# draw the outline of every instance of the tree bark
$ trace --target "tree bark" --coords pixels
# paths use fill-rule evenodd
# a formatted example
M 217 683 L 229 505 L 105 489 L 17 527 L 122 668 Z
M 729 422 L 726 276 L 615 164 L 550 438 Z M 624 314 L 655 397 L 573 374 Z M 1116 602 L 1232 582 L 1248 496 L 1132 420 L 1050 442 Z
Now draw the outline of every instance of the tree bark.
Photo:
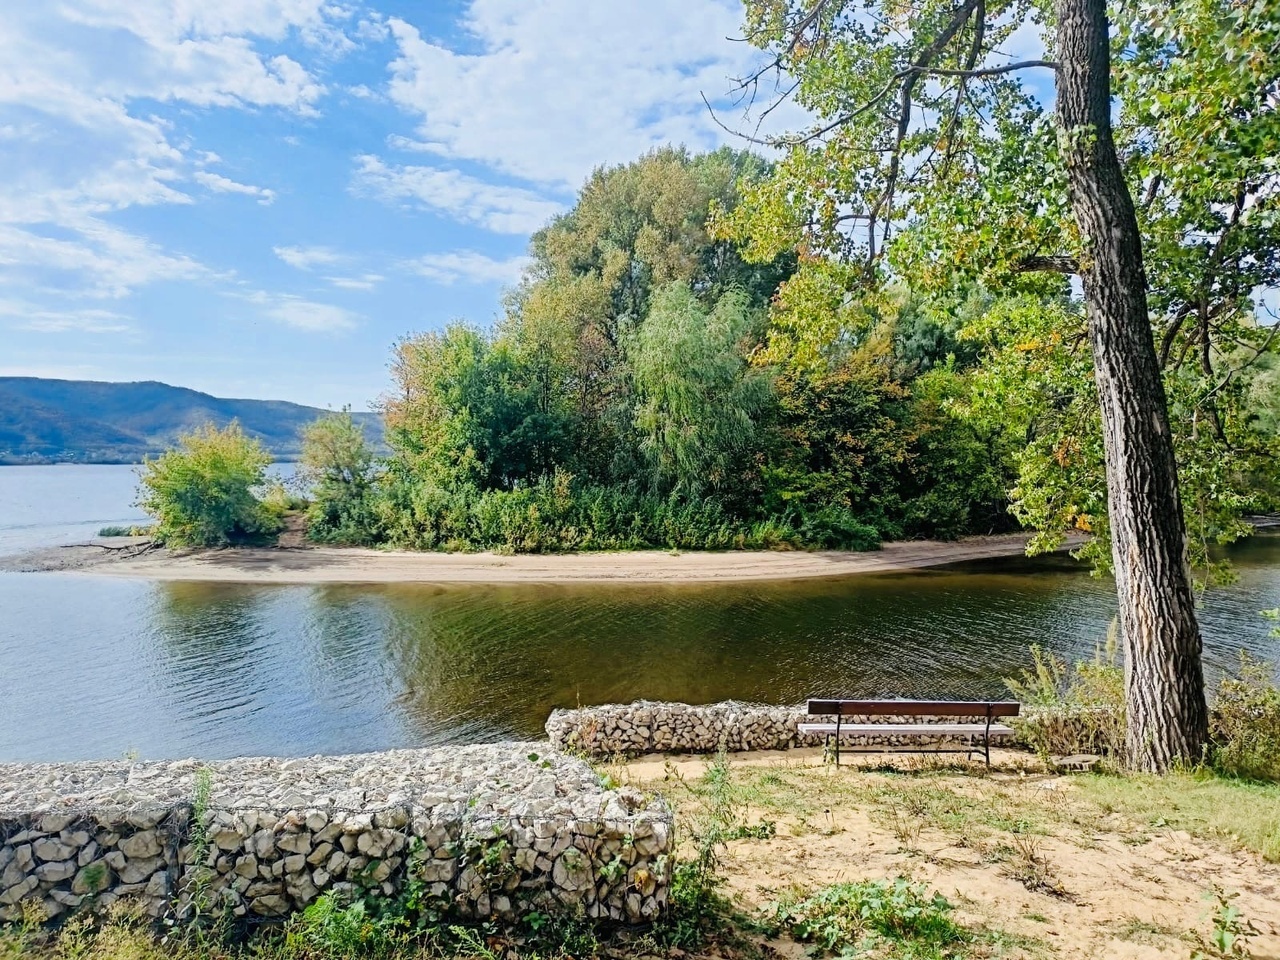
M 1105 0 L 1056 0 L 1058 57 L 1057 117 L 1073 212 L 1085 246 L 1080 264 L 1104 433 L 1112 545 L 1124 650 L 1129 763 L 1138 770 L 1163 771 L 1180 760 L 1199 761 L 1207 744 L 1208 724 L 1198 627 L 1166 399 L 1149 319 L 1141 239 L 1133 203 L 1115 151 L 1110 118 L 1110 53 Z

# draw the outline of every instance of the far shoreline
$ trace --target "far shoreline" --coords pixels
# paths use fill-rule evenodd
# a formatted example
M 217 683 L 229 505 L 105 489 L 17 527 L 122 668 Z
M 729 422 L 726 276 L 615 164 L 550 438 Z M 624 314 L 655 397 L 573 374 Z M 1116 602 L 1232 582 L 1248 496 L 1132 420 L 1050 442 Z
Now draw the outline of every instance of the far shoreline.
M 141 543 L 140 538 L 96 538 L 85 544 L 43 548 L 17 557 L 0 558 L 0 572 L 50 572 L 167 581 L 275 584 L 605 584 L 722 583 L 821 579 L 868 573 L 902 572 L 969 561 L 1025 555 L 1028 533 L 967 537 L 956 541 L 907 541 L 887 543 L 877 551 L 647 551 L 553 554 L 439 553 L 317 546 L 301 546 L 172 551 L 162 549 L 131 557 L 128 549 Z M 1083 538 L 1070 539 L 1063 549 L 1079 546 Z

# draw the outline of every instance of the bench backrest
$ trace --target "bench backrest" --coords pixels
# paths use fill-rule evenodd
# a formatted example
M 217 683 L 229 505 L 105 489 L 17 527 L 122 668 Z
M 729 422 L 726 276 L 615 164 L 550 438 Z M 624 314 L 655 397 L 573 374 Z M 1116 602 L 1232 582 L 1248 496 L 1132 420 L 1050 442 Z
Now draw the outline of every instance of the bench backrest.
M 1021 703 L 1010 701 L 987 702 L 961 701 L 871 700 L 827 700 L 809 699 L 807 703 L 807 714 L 811 716 L 822 715 L 877 715 L 993 717 L 1019 716 Z

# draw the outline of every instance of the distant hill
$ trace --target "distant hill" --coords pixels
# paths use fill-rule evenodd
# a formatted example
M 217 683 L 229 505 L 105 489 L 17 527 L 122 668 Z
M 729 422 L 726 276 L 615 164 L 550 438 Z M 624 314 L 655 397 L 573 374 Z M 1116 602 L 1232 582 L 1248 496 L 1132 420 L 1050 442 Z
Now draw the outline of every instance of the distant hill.
M 153 381 L 121 383 L 0 376 L 0 464 L 67 462 L 118 463 L 138 462 L 173 445 L 179 435 L 209 421 L 221 427 L 235 418 L 249 435 L 257 437 L 276 458 L 288 460 L 300 453 L 299 429 L 328 411 L 289 402 L 219 398 L 200 392 Z M 374 413 L 354 413 L 373 445 L 381 447 L 383 434 L 380 418 Z

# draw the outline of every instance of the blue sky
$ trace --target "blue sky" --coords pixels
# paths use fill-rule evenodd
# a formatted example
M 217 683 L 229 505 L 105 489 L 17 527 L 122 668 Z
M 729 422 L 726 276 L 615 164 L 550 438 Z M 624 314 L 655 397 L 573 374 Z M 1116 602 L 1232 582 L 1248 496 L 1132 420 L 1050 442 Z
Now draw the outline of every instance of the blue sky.
M 386 388 L 389 347 L 398 336 L 463 317 L 488 324 L 499 311 L 502 288 L 518 276 L 530 232 L 568 205 L 593 166 L 628 161 L 652 146 L 674 142 L 705 150 L 726 141 L 701 104 L 701 93 L 719 102 L 758 54 L 734 40 L 741 9 L 737 0 L 456 0 L 414 3 L 391 0 L 60 0 L 48 3 L 7 3 L 0 8 L 0 374 L 120 380 L 158 379 L 223 395 L 290 399 L 323 406 L 366 408 Z

